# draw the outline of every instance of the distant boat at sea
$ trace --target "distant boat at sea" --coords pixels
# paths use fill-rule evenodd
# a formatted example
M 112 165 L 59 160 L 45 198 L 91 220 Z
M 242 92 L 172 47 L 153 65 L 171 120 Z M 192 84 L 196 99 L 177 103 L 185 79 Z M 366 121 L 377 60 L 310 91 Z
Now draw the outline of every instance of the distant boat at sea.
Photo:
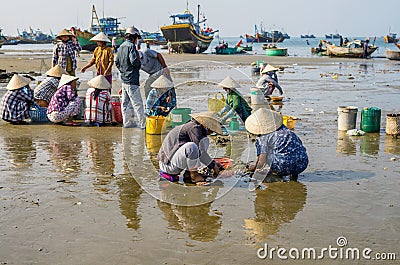
M 145 43 L 149 43 L 151 45 L 163 45 L 167 44 L 167 40 L 166 39 L 162 34 L 161 32 L 152 32 L 142 31 L 141 29 L 141 34 L 140 32 L 141 37 L 140 41 Z
M 316 38 L 314 34 L 308 35 L 310 34 L 304 34 L 306 35 L 301 35 L 301 38 Z
M 342 36 L 338 33 L 334 34 L 332 33 L 330 34 L 325 34 L 325 38 L 328 39 L 338 39 Z
M 124 42 L 124 37 L 125 29 L 122 29 L 119 27 L 120 23 L 118 18 L 111 17 L 101 18 L 99 20 L 94 4 L 92 7 L 92 18 L 91 25 L 89 30 L 84 30 L 76 29 L 76 36 L 80 44 L 84 50 L 93 51 L 97 47 L 97 43 L 89 40 L 97 34 L 101 32 L 105 33 L 109 38 L 116 37 L 116 41 L 117 47 Z M 111 46 L 111 42 L 106 45 Z
M 179 14 L 171 15 L 172 23 L 171 25 L 161 26 L 160 28 L 164 36 L 167 40 L 171 42 L 171 47 L 175 52 L 180 53 L 196 53 L 196 47 L 200 48 L 199 52 L 201 53 L 207 50 L 209 46 L 214 38 L 214 34 L 219 30 L 214 30 L 209 27 L 205 29 L 201 29 L 200 25 L 204 23 L 207 19 L 203 16 L 202 20 L 200 20 L 200 5 L 197 6 L 197 23 L 194 17 L 190 12 L 187 7 L 183 14 Z
M 269 43 L 282 42 L 286 39 L 290 39 L 290 36 L 286 33 L 284 33 L 278 30 L 265 31 L 261 23 L 259 31 L 256 24 L 255 27 L 255 34 L 253 35 L 245 34 L 246 42 L 251 43 L 255 42 L 262 43 Z

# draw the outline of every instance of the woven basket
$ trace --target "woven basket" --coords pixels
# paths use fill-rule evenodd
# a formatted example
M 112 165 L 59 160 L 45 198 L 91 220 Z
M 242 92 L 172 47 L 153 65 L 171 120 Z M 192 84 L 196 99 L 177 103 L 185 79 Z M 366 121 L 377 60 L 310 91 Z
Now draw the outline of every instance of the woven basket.
M 225 99 L 222 93 L 221 92 L 217 92 L 214 96 L 214 98 L 208 98 L 208 110 L 212 112 L 217 112 L 221 111 L 221 110 L 225 105 Z M 222 96 L 220 97 L 222 98 L 218 98 L 218 95 Z
M 38 123 L 45 123 L 50 122 L 47 116 L 47 108 L 45 107 L 41 107 L 35 102 L 33 106 L 30 108 L 29 113 L 31 120 L 31 122 Z
M 386 134 L 391 135 L 397 136 L 400 135 L 400 114 L 387 114 L 386 117 Z

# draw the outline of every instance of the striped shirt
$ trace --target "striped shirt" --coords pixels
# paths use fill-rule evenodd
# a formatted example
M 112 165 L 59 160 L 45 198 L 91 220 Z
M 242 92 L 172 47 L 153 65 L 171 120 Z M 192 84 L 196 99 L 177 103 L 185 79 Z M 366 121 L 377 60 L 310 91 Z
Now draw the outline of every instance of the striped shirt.
M 79 43 L 80 42 L 75 43 L 71 40 L 70 40 L 66 42 L 58 41 L 55 45 L 53 49 L 53 56 L 52 65 L 54 66 L 58 64 L 59 65 L 64 69 L 67 70 L 67 66 L 68 56 L 72 61 L 72 70 L 75 70 L 77 67 L 77 63 L 76 58 L 75 51 L 79 52 L 82 49 Z
M 95 100 L 94 97 L 95 88 L 90 88 L 87 90 L 85 104 L 86 105 L 85 112 L 85 122 L 94 122 L 105 123 L 110 122 L 111 114 L 111 102 L 110 104 L 111 96 L 109 90 L 102 90 L 99 94 Z
M 14 121 L 22 121 L 26 119 L 30 118 L 29 111 L 30 107 L 33 103 L 34 100 L 33 95 L 33 90 L 24 87 L 16 90 L 8 90 L 4 95 L 1 101 L 0 110 L 1 116 L 2 114 L 2 119 L 9 122 Z
M 51 98 L 57 90 L 58 88 L 59 83 L 59 79 L 52 77 L 49 76 L 40 83 L 34 90 L 34 98 L 39 100 L 43 100 L 47 102 L 50 102 Z

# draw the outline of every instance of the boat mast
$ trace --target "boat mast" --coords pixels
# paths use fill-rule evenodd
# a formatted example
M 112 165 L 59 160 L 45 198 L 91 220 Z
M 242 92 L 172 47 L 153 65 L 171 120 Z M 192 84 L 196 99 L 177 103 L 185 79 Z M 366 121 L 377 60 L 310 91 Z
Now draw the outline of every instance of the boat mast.
M 93 25 L 93 21 L 96 20 L 98 25 L 99 25 L 100 31 L 101 32 L 103 31 L 99 21 L 97 13 L 94 4 L 92 7 L 92 18 L 91 22 L 90 31 L 92 32 Z
M 199 19 L 200 13 L 200 4 L 198 4 L 197 7 L 197 19 L 198 17 L 197 22 L 198 26 L 201 26 L 199 25 L 200 23 L 200 17 Z

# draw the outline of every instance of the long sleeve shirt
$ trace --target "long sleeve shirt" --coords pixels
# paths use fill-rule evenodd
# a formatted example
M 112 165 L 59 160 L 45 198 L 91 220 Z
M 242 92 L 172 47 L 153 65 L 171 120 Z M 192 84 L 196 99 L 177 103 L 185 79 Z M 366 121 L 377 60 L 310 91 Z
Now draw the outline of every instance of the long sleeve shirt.
M 47 110 L 47 114 L 49 114 L 53 112 L 54 111 L 62 111 L 66 108 L 70 101 L 72 101 L 76 99 L 77 98 L 77 94 L 75 90 L 69 85 L 65 85 L 58 89 L 51 99 Z
M 150 92 L 147 99 L 146 106 L 146 114 L 149 116 L 166 116 L 168 115 L 170 111 L 166 112 L 164 112 L 159 108 L 157 108 L 163 106 L 161 107 L 169 108 L 169 110 L 172 110 L 176 105 L 176 95 L 174 87 L 170 89 L 164 93 L 163 93 L 157 89 L 153 88 Z
M 283 90 L 277 81 L 271 76 L 267 74 L 263 74 L 258 81 L 256 85 L 256 87 L 260 88 L 263 90 L 264 94 L 264 96 L 268 96 L 272 94 L 275 88 L 277 88 L 280 92 L 281 95 L 283 92 Z M 271 89 L 268 87 L 268 83 L 271 82 L 273 83 L 273 87 Z
M 114 64 L 114 55 L 112 49 L 109 47 L 104 47 L 106 48 L 100 47 L 96 47 L 95 49 L 92 57 L 90 63 L 94 63 L 96 67 L 97 73 L 102 75 L 107 76 L 112 74 L 110 65 Z M 109 68 L 108 72 L 105 71 Z
M 139 80 L 139 71 L 141 67 L 141 63 L 135 46 L 130 40 L 125 40 L 121 45 L 118 50 L 118 54 L 116 60 L 116 65 L 120 72 L 122 82 L 126 84 L 135 85 L 140 85 Z
M 14 121 L 22 121 L 25 119 L 30 118 L 29 113 L 30 106 L 32 105 L 34 100 L 33 95 L 33 90 L 24 87 L 16 90 L 8 90 L 4 95 L 1 101 L 0 110 L 1 115 L 2 119 L 9 122 Z
M 228 112 L 222 119 L 223 123 L 224 122 L 229 118 L 236 114 L 240 117 L 243 122 L 247 119 L 247 117 L 251 115 L 252 108 L 251 110 L 251 108 L 242 96 L 237 93 L 233 91 L 232 91 L 227 94 L 226 103 L 225 107 L 219 112 L 219 115 L 223 115 L 224 113 L 228 111 Z
M 186 143 L 191 142 L 195 143 L 199 147 L 200 155 L 199 159 L 203 164 L 208 166 L 210 169 L 214 168 L 215 164 L 214 160 L 209 156 L 205 147 L 202 143 L 202 139 L 207 137 L 206 131 L 203 128 L 198 122 L 192 120 L 185 124 L 178 126 L 174 128 L 169 132 L 165 138 L 159 151 L 158 158 L 162 163 L 168 165 L 174 155 L 180 147 Z
M 55 45 L 53 49 L 53 54 L 52 65 L 54 66 L 58 64 L 59 65 L 64 69 L 67 70 L 67 68 L 68 56 L 72 61 L 72 70 L 74 70 L 77 68 L 76 53 L 75 55 L 76 50 L 78 52 L 82 50 L 81 46 L 80 46 L 79 42 L 75 43 L 71 40 L 70 40 L 66 42 L 58 41 Z

